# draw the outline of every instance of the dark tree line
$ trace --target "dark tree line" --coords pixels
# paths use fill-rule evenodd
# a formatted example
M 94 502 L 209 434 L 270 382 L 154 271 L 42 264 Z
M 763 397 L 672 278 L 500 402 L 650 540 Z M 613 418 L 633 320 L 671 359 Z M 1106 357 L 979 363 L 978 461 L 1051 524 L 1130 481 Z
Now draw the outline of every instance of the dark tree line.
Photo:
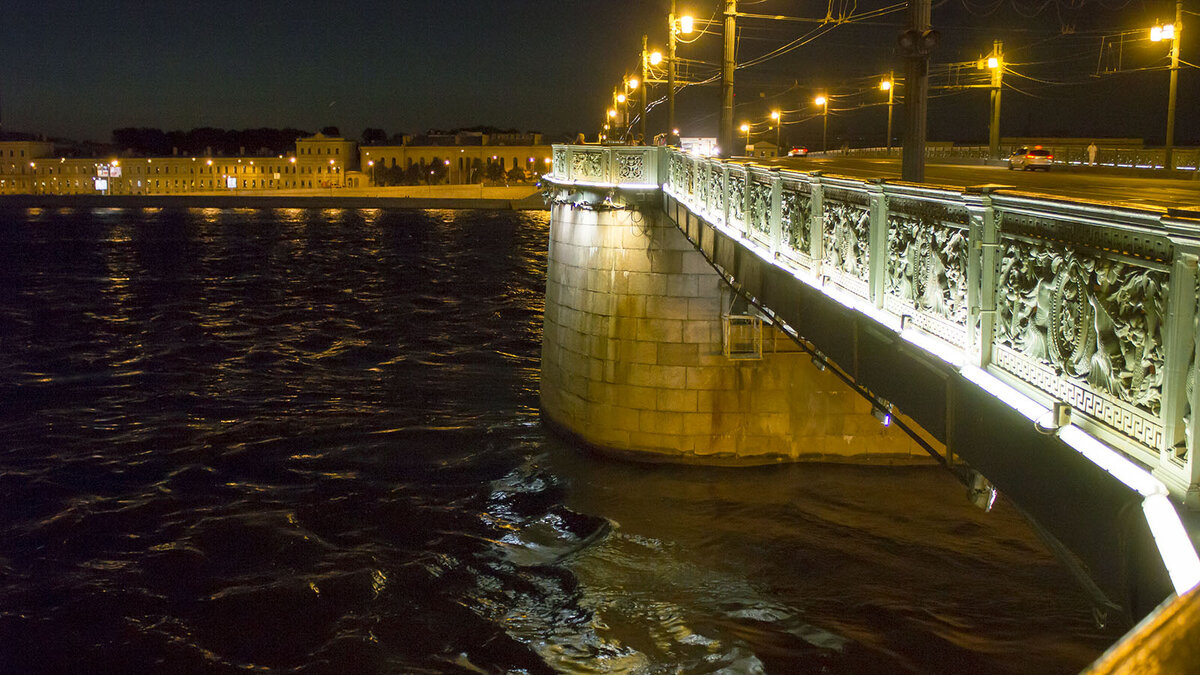
M 389 167 L 378 165 L 373 168 L 375 184 L 383 186 L 436 184 L 444 182 L 448 173 L 449 169 L 440 158 L 434 157 L 431 163 L 415 163 L 407 167 L 399 165 Z
M 311 132 L 292 128 L 263 128 L 239 130 L 229 130 L 209 127 L 195 128 L 188 131 L 177 130 L 165 132 L 160 129 L 139 127 L 127 127 L 112 131 L 112 140 L 118 151 L 136 155 L 165 156 L 175 153 L 182 155 L 199 155 L 211 153 L 218 155 L 234 156 L 243 154 L 254 155 L 275 155 L 288 153 L 294 149 L 297 137 L 312 136 Z
M 441 158 L 434 157 L 430 163 L 415 163 L 407 167 L 399 165 L 389 167 L 381 164 L 371 168 L 363 167 L 362 171 L 371 171 L 374 184 L 384 186 L 439 184 L 445 182 L 450 170 Z M 517 167 L 506 171 L 502 161 L 487 160 L 486 164 L 480 158 L 474 158 L 468 168 L 470 174 L 464 177 L 454 176 L 455 180 L 467 183 L 479 183 L 487 181 L 494 183 L 515 183 L 527 180 L 524 170 Z

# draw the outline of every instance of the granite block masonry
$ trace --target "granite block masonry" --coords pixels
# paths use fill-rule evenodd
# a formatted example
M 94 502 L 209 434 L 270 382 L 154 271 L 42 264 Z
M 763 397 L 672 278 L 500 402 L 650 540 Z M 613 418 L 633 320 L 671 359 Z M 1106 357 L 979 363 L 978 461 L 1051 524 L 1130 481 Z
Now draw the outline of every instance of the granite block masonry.
M 881 464 L 926 463 L 929 455 L 895 426 L 885 427 L 871 413 L 871 404 L 828 371 L 822 371 L 778 328 L 766 326 L 762 360 L 732 360 L 723 355 L 722 316 L 731 308 L 734 293 L 674 223 L 657 210 L 596 209 L 556 203 L 552 208 L 542 355 L 541 402 L 543 415 L 553 426 L 594 447 L 655 460 L 734 464 L 756 464 L 781 461 L 816 461 Z

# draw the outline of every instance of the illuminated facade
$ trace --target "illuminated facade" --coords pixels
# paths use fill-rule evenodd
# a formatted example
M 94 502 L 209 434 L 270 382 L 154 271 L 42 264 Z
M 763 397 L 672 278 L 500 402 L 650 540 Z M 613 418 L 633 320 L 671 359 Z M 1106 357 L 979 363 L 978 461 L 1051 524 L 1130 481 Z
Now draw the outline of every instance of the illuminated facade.
M 490 163 L 501 163 L 506 171 L 519 167 L 534 177 L 550 170 L 550 146 L 534 145 L 359 146 L 355 141 L 320 134 L 298 139 L 294 153 L 272 157 L 191 156 L 75 158 L 56 155 L 54 144 L 40 141 L 0 141 L 0 194 L 181 194 L 207 192 L 365 187 L 371 185 L 372 167 L 430 166 L 436 161 L 447 167 L 445 182 L 470 183 L 476 159 L 483 168 Z
M 531 179 L 551 170 L 551 145 L 517 145 L 423 146 L 362 146 L 358 148 L 360 170 L 371 180 L 371 169 L 378 171 L 385 168 L 400 167 L 406 169 L 414 165 L 429 167 L 440 163 L 447 168 L 446 181 L 453 184 L 471 183 L 473 166 L 482 171 L 490 164 L 500 164 L 506 172 L 515 168 L 524 170 Z

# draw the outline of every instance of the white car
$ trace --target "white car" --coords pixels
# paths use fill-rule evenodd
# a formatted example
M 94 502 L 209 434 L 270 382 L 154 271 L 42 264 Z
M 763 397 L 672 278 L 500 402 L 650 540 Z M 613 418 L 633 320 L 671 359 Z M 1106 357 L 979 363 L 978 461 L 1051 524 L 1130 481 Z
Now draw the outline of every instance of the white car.
M 1014 151 L 1008 158 L 1008 169 L 1013 170 L 1019 168 L 1023 170 L 1032 170 L 1041 169 L 1048 172 L 1055 156 L 1038 144 L 1032 148 L 1022 147 Z

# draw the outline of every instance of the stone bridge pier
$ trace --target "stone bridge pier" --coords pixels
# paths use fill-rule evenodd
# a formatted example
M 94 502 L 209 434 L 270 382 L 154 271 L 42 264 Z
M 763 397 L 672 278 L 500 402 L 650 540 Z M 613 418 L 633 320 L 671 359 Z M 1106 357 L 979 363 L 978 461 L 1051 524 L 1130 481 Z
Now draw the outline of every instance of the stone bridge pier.
M 726 317 L 754 313 L 660 208 L 659 195 L 647 191 L 639 197 L 581 188 L 560 193 L 552 205 L 542 357 L 541 403 L 544 417 L 555 427 L 593 447 L 663 461 L 746 464 L 799 460 L 888 464 L 932 461 L 926 451 L 887 419 L 885 413 L 816 361 L 775 325 L 727 325 Z M 725 353 L 726 337 L 733 337 L 752 352 Z M 754 358 L 754 335 L 761 335 L 761 358 Z

